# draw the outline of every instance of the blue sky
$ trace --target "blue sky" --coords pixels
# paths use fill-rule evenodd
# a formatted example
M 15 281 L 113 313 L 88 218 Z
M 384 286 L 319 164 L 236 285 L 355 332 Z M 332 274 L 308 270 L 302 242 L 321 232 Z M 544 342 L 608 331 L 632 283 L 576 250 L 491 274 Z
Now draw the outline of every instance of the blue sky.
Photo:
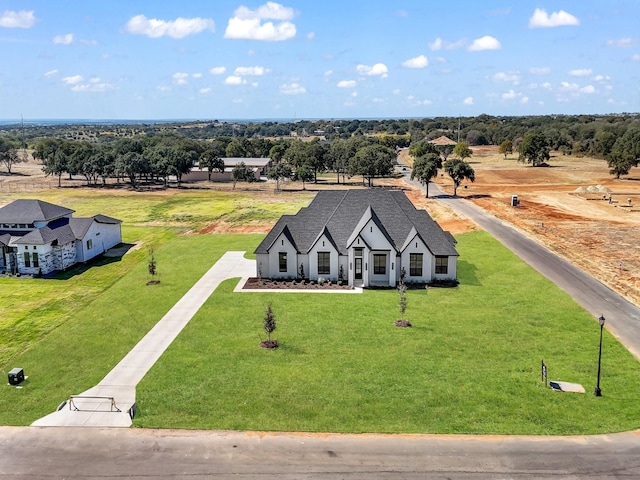
M 591 114 L 640 111 L 640 0 L 528 1 L 460 0 L 453 2 L 422 0 L 375 1 L 371 0 L 257 2 L 217 0 L 148 1 L 0 0 L 0 119 L 150 119 L 372 118 L 489 115 Z

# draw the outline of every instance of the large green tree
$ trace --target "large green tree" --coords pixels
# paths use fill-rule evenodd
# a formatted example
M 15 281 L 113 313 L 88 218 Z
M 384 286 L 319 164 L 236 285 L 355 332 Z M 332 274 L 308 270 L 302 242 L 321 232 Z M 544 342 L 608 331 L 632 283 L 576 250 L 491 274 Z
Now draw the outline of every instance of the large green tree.
M 499 153 L 504 155 L 505 160 L 506 159 L 508 155 L 513 153 L 513 145 L 512 141 L 507 139 L 502 142 L 499 147 Z
M 416 179 L 425 186 L 425 195 L 428 199 L 428 187 L 431 180 L 437 176 L 438 170 L 438 163 L 440 160 L 439 154 L 431 153 L 415 159 L 413 168 L 411 172 L 411 180 Z
M 640 162 L 640 129 L 631 129 L 626 131 L 623 135 L 616 140 L 610 152 L 606 157 L 610 169 L 610 173 L 614 175 L 618 178 L 622 175 L 627 175 L 633 167 L 637 167 Z
M 290 165 L 285 161 L 281 160 L 268 169 L 267 174 L 267 178 L 271 179 L 276 181 L 276 191 L 280 191 L 280 181 L 291 178 L 292 176 L 292 169 Z M 307 167 L 303 165 L 297 168 Z
M 211 181 L 211 175 L 214 170 L 223 173 L 225 168 L 224 160 L 222 158 L 224 151 L 219 143 L 211 142 L 207 143 L 200 156 L 199 163 L 200 168 L 206 168 L 208 172 L 208 180 Z
M 550 156 L 549 146 L 544 133 L 531 131 L 526 133 L 522 141 L 519 146 L 519 155 L 518 162 L 530 163 L 535 167 L 542 165 L 545 162 L 549 160 Z
M 457 189 L 464 180 L 467 179 L 473 183 L 475 180 L 475 173 L 470 164 L 460 159 L 451 159 L 444 163 L 443 168 L 453 181 L 454 185 L 454 196 L 457 196 Z
M 455 157 L 463 161 L 465 158 L 471 157 L 473 153 L 469 146 L 467 142 L 461 141 L 456 144 L 452 152 Z
M 6 138 L 0 136 L 0 164 L 4 164 L 7 169 L 7 173 L 12 174 L 11 170 L 14 164 L 24 162 L 26 162 L 26 158 L 21 156 L 18 152 L 18 147 L 17 143 L 13 142 Z
M 381 145 L 369 145 L 358 150 L 355 156 L 350 163 L 349 168 L 349 172 L 350 176 L 357 175 L 362 175 L 364 180 L 368 180 L 368 186 L 373 186 L 373 179 L 377 176 L 383 177 L 391 175 L 397 158 L 394 150 Z

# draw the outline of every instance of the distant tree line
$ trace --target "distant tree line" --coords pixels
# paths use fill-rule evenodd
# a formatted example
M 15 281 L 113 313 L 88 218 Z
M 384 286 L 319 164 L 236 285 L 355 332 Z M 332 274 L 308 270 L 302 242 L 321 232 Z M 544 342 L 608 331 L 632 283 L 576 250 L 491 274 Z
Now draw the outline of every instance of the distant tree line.
M 212 121 L 111 125 L 107 124 L 83 125 L 17 125 L 4 126 L 0 130 L 0 165 L 4 164 L 9 170 L 20 156 L 15 153 L 24 140 L 33 149 L 49 141 L 46 167 L 54 173 L 60 170 L 49 151 L 61 148 L 59 157 L 64 156 L 73 167 L 68 168 L 77 174 L 88 168 L 76 168 L 81 158 L 95 158 L 98 164 L 107 163 L 109 167 L 96 166 L 89 169 L 87 181 L 97 183 L 105 170 L 117 178 L 133 178 L 127 172 L 133 172 L 134 182 L 142 178 L 166 179 L 168 175 L 176 175 L 179 179 L 191 161 L 201 160 L 212 172 L 220 166 L 213 161 L 222 157 L 272 157 L 277 165 L 283 160 L 283 165 L 271 174 L 277 179 L 287 178 L 287 168 L 292 169 L 289 177 L 306 181 L 317 181 L 318 172 L 333 170 L 339 181 L 347 176 L 362 175 L 366 184 L 388 172 L 388 151 L 410 146 L 444 135 L 459 143 L 464 142 L 467 146 L 498 145 L 505 157 L 515 152 L 519 160 L 537 166 L 548 161 L 550 151 L 606 159 L 612 176 L 626 175 L 639 161 L 640 116 L 636 114 L 527 116 L 517 117 L 490 116 L 485 114 L 474 117 L 442 117 L 418 119 L 355 120 L 324 120 L 285 122 L 226 122 Z M 454 147 L 446 147 L 437 151 L 445 162 Z M 163 148 L 171 155 L 161 161 L 157 158 Z M 177 145 L 187 152 L 182 156 L 174 152 Z M 123 153 L 129 146 L 133 148 L 126 160 Z M 201 158 L 206 146 L 210 154 Z M 95 151 L 104 151 L 103 160 Z M 125 168 L 127 162 L 138 166 Z M 360 152 L 363 147 L 372 147 Z

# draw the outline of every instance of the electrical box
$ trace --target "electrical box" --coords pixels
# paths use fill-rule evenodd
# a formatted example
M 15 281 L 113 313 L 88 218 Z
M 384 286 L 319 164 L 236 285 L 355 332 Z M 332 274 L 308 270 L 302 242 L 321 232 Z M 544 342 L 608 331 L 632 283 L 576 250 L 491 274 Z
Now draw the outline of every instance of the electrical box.
M 10 385 L 17 385 L 24 381 L 24 370 L 21 368 L 13 368 L 8 374 L 8 381 Z

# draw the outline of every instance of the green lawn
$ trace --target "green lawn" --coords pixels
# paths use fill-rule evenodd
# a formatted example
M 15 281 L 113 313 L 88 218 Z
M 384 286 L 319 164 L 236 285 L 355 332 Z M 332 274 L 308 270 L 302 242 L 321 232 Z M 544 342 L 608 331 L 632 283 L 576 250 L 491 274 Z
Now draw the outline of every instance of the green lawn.
M 631 430 L 640 426 L 640 365 L 609 333 L 605 334 L 603 351 L 602 398 L 593 397 L 599 332 L 598 323 L 568 297 L 485 233 L 477 232 L 460 236 L 459 288 L 409 291 L 406 316 L 415 326 L 410 329 L 397 329 L 392 323 L 398 316 L 398 294 L 392 290 L 367 291 L 362 295 L 231 293 L 236 281 L 227 281 L 207 302 L 138 387 L 137 427 L 296 431 L 524 434 L 583 434 Z M 264 310 L 271 301 L 279 325 L 274 335 L 281 343 L 279 350 L 269 351 L 259 348 Z M 551 379 L 582 383 L 588 394 L 558 393 L 544 387 L 540 380 L 540 360 L 547 362 Z
M 635 429 L 640 423 L 640 365 L 610 334 L 605 334 L 602 377 L 603 398 L 591 395 L 595 379 L 599 330 L 598 323 L 561 292 L 482 231 L 459 236 L 459 288 L 409 291 L 406 316 L 415 326 L 407 330 L 392 326 L 398 315 L 398 296 L 394 290 L 367 291 L 362 295 L 232 293 L 233 281 L 223 283 L 139 386 L 136 425 L 148 427 L 356 432 L 595 433 Z M 169 195 L 125 195 L 117 202 L 74 191 L 61 200 L 53 190 L 50 197 L 38 197 L 72 207 L 81 215 L 100 212 L 128 220 L 124 227 L 125 242 L 144 241 L 143 246 L 119 260 L 74 270 L 52 280 L 0 279 L 0 366 L 5 377 L 8 370 L 19 365 L 29 377 L 22 388 L 0 388 L 0 425 L 25 425 L 53 411 L 61 401 L 97 384 L 226 250 L 253 251 L 261 239 L 260 235 L 177 235 L 203 225 L 207 216 L 236 222 L 251 221 L 260 211 L 292 213 L 308 200 L 306 196 L 276 197 L 276 205 L 266 205 L 242 192 L 236 200 L 214 192 L 186 192 L 188 208 Z M 267 351 L 259 348 L 264 310 L 271 300 L 278 323 L 279 350 Z M 583 383 L 587 395 L 555 393 L 541 385 L 539 374 L 541 358 L 548 364 L 551 379 Z M 148 246 L 154 246 L 161 284 L 146 287 Z M 244 211 L 230 206 L 229 202 L 243 202 Z

